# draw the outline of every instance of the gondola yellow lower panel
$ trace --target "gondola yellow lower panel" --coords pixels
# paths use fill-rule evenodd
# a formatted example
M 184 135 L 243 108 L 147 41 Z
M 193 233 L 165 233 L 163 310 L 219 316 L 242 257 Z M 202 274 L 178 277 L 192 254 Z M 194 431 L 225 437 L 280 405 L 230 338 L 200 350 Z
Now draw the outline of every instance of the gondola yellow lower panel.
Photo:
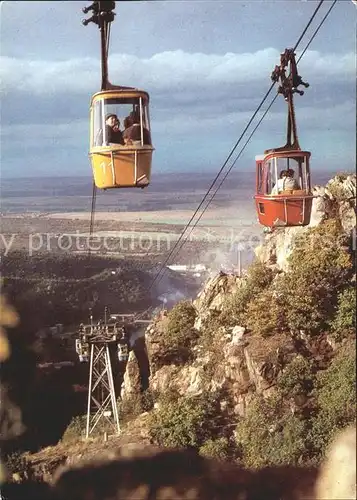
M 153 148 L 137 149 L 109 149 L 99 148 L 94 148 L 97 150 L 92 150 L 90 154 L 95 184 L 97 188 L 103 189 L 112 188 L 137 187 L 143 188 L 149 185 L 151 174 L 151 165 Z

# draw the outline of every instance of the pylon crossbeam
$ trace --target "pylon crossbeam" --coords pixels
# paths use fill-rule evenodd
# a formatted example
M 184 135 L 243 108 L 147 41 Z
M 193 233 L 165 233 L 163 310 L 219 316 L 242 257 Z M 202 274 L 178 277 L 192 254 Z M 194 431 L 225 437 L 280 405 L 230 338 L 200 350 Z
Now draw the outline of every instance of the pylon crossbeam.
M 95 371 L 94 374 L 99 377 L 98 378 L 97 380 L 93 386 L 92 391 L 93 392 L 96 387 L 99 386 L 100 382 L 109 392 L 110 390 L 109 384 L 105 381 L 106 380 L 102 377 L 107 374 L 107 369 L 106 369 L 101 373 Z
M 111 402 L 110 395 L 108 395 L 104 401 L 100 404 L 98 404 L 97 408 L 98 408 L 96 412 L 92 417 L 93 420 L 99 412 L 104 411 L 105 411 L 107 407 L 108 407 Z
M 96 407 L 97 405 L 97 408 L 102 408 L 104 404 L 108 399 L 108 397 L 111 402 L 110 395 L 109 393 L 102 402 L 99 402 L 92 394 L 92 403 L 93 401 Z
M 100 361 L 100 356 L 104 351 L 104 346 L 99 348 L 96 346 L 97 347 L 97 351 L 95 356 L 94 359 L 94 364 L 95 364 L 99 361 L 100 363 L 101 359 Z
M 108 408 L 111 402 L 111 399 L 109 394 L 106 399 L 103 403 L 98 409 L 96 413 L 92 416 L 91 421 L 92 419 L 92 425 L 91 430 L 92 432 L 102 417 L 104 417 L 111 425 L 111 426 L 115 428 L 115 425 L 113 421 L 106 415 L 105 414 L 106 409 Z
M 97 408 L 101 408 L 102 404 L 99 402 L 97 400 L 93 395 L 91 401 L 94 403 Z

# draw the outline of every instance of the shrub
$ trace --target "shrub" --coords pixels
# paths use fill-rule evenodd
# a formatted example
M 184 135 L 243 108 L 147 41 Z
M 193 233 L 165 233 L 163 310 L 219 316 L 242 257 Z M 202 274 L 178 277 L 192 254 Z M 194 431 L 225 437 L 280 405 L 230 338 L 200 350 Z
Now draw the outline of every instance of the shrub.
M 266 337 L 278 332 L 283 332 L 286 328 L 284 310 L 278 298 L 272 289 L 268 289 L 263 291 L 257 296 L 249 302 L 244 313 L 242 314 L 243 322 L 249 329 L 253 333 Z
M 182 301 L 177 304 L 169 311 L 167 319 L 167 324 L 159 340 L 159 348 L 156 355 L 153 355 L 152 360 L 155 365 L 159 367 L 165 364 L 184 364 L 193 358 L 192 348 L 196 343 L 198 336 L 198 332 L 194 329 L 194 324 L 196 316 L 196 312 L 191 302 L 187 301 Z
M 332 362 L 329 368 L 317 375 L 317 399 L 318 411 L 316 416 L 313 420 L 309 438 L 316 455 L 320 457 L 324 454 L 326 448 L 337 431 L 351 424 L 355 423 L 356 419 L 356 362 L 354 345 L 352 343 L 342 349 Z
M 172 342 L 176 342 L 179 337 L 181 342 L 187 345 L 190 345 L 192 341 L 196 339 L 197 335 L 193 328 L 196 316 L 196 312 L 191 302 L 189 301 L 182 301 L 177 304 L 170 310 L 168 314 L 167 337 L 171 338 Z
M 238 452 L 235 442 L 226 437 L 222 437 L 215 439 L 209 439 L 200 447 L 199 452 L 202 456 L 215 459 L 221 461 L 235 460 L 237 458 Z
M 314 388 L 315 375 L 313 372 L 313 363 L 300 355 L 298 355 L 278 376 L 277 381 L 277 385 L 280 390 L 283 397 L 292 397 L 301 394 L 308 395 Z
M 134 393 L 129 395 L 123 399 L 118 401 L 118 406 L 119 418 L 123 426 L 133 420 L 144 412 L 149 411 L 153 408 L 154 394 L 149 390 L 144 391 L 146 392 L 140 393 Z
M 11 475 L 15 473 L 26 471 L 28 465 L 27 461 L 22 452 L 18 451 L 16 451 L 6 456 L 5 461 L 5 468 L 7 471 L 9 475 Z
M 346 281 L 350 278 L 353 270 L 351 255 L 349 254 L 347 238 L 341 230 L 339 223 L 335 220 L 329 220 L 314 228 L 310 229 L 296 240 L 294 249 L 289 259 L 289 271 L 278 277 L 272 285 L 275 274 L 272 270 L 257 262 L 250 267 L 245 286 L 239 289 L 227 303 L 222 313 L 221 320 L 231 326 L 238 324 L 246 326 L 253 332 L 265 336 L 288 329 L 294 332 L 301 330 L 314 334 L 328 327 L 331 320 L 338 306 L 338 294 L 345 286 Z M 346 307 L 346 298 L 343 314 L 347 314 Z
M 149 420 L 149 432 L 151 437 L 156 444 L 167 447 L 194 447 L 198 449 L 209 439 L 216 438 L 220 421 L 220 409 L 216 397 L 211 394 L 203 394 L 198 396 L 182 397 L 178 397 L 174 394 L 165 394 L 159 401 L 159 408 L 152 413 Z
M 350 335 L 354 333 L 356 328 L 356 290 L 354 286 L 350 286 L 338 294 L 338 301 L 336 314 L 331 323 L 332 330 L 335 337 L 339 340 Z
M 220 320 L 223 325 L 230 326 L 234 326 L 238 324 L 243 324 L 243 314 L 248 304 L 251 299 L 251 293 L 246 283 L 239 289 L 230 297 L 224 305 L 222 312 L 220 316 Z
M 131 394 L 118 402 L 119 417 L 124 424 L 129 422 L 139 416 L 143 411 L 143 407 L 141 395 L 140 393 Z
M 65 443 L 68 442 L 78 441 L 85 437 L 86 429 L 86 416 L 77 416 L 73 418 L 64 433 L 61 441 Z
M 315 374 L 314 364 L 301 356 L 296 357 L 279 376 L 277 380 L 278 393 L 265 399 L 261 396 L 256 395 L 249 405 L 246 416 L 238 425 L 236 431 L 236 441 L 242 461 L 246 467 L 260 467 L 268 465 L 296 465 L 302 463 L 318 464 L 324 456 L 327 447 L 338 431 L 356 422 L 356 363 L 353 343 L 351 342 L 344 346 L 325 371 Z M 299 416 L 291 414 L 286 398 L 302 393 L 310 397 L 308 411 Z
M 249 268 L 247 274 L 247 286 L 253 296 L 258 293 L 267 288 L 271 283 L 276 273 L 270 268 L 266 266 L 260 261 L 254 261 Z
M 260 293 L 268 288 L 276 274 L 271 269 L 267 267 L 259 261 L 256 261 L 249 267 L 245 284 L 228 300 L 222 312 L 220 321 L 228 326 L 233 326 L 239 324 L 244 324 L 246 317 L 244 314 L 250 301 L 254 300 Z
M 240 450 L 240 454 L 243 464 L 247 467 L 257 468 L 270 465 L 295 465 L 301 462 L 305 452 L 305 424 L 290 412 L 279 395 L 275 395 L 265 399 L 257 395 L 252 401 L 249 406 L 246 417 L 238 424 L 236 431 L 236 443 Z
M 311 334 L 315 334 L 326 328 L 337 307 L 338 292 L 343 288 L 351 273 L 352 267 L 351 257 L 346 249 L 346 237 L 341 233 L 337 221 L 329 220 L 317 227 L 312 229 L 296 242 L 296 247 L 289 258 L 290 270 L 279 279 L 277 285 L 283 301 L 283 307 L 286 317 L 287 324 L 292 331 L 304 330 Z

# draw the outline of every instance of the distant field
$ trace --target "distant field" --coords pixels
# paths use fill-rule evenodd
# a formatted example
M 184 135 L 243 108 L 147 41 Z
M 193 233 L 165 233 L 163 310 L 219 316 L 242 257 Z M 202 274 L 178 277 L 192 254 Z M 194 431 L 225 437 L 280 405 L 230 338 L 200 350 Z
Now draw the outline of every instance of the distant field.
M 213 174 L 178 174 L 155 175 L 151 185 L 145 190 L 138 189 L 98 191 L 93 238 L 97 245 L 92 251 L 99 255 L 110 255 L 119 258 L 129 256 L 159 261 L 168 255 L 203 198 L 214 177 Z M 91 179 L 74 177 L 73 178 L 17 179 L 2 180 L 1 204 L 1 232 L 0 249 L 2 253 L 20 249 L 32 255 L 43 252 L 84 253 L 88 250 L 91 197 Z M 180 240 L 184 244 L 179 253 L 172 256 L 169 263 L 204 263 L 217 268 L 223 263 L 234 263 L 237 259 L 237 248 L 241 249 L 242 262 L 250 262 L 254 249 L 262 239 L 263 231 L 257 222 L 253 197 L 255 184 L 254 170 L 250 172 L 234 172 L 214 198 L 194 230 L 190 228 Z M 328 172 L 319 172 L 314 175 L 314 183 L 324 184 L 333 175 Z

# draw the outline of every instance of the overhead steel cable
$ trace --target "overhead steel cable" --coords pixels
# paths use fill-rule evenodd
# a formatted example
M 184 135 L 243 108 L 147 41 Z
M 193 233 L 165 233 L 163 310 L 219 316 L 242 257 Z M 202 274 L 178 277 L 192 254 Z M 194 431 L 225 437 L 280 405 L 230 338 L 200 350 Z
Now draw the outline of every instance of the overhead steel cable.
M 246 141 L 233 163 L 224 176 L 218 187 L 216 189 L 208 202 L 201 213 L 199 217 L 193 226 L 189 234 L 180 247 L 176 253 L 175 258 L 187 240 L 207 209 L 208 207 L 228 176 L 234 166 L 244 151 L 250 140 L 258 128 L 265 117 L 276 100 L 278 96 L 278 93 L 273 99 Z M 334 1 L 311 37 L 308 43 L 299 57 L 297 62 L 299 62 L 305 53 L 318 32 L 324 22 L 330 13 L 337 0 Z
M 177 257 L 183 246 L 188 240 L 193 231 L 201 219 L 208 207 L 228 176 L 231 171 L 238 160 L 241 156 L 247 145 L 265 117 L 274 103 L 278 96 L 278 93 L 273 99 L 264 113 L 244 144 L 231 166 L 227 171 L 224 176 L 220 183 L 213 193 L 211 197 L 208 201 L 206 205 L 203 209 L 197 220 L 195 222 L 191 227 L 190 231 L 186 237 L 181 243 L 174 256 L 174 258 Z
M 246 126 L 244 130 L 225 161 L 205 195 L 189 221 L 186 225 L 178 240 L 163 263 L 148 289 L 148 291 L 152 288 L 154 284 L 158 279 L 163 270 L 165 269 L 168 262 L 178 246 L 180 244 L 185 233 L 208 196 L 221 174 L 243 137 L 250 125 L 266 100 L 275 84 L 275 81 L 270 87 Z M 224 177 L 218 188 L 216 190 L 189 234 L 190 235 L 210 203 L 244 150 L 246 146 L 278 96 L 276 95 L 249 137 L 235 160 Z M 302 33 L 294 47 L 294 51 L 296 50 L 301 41 L 323 3 L 325 0 L 320 0 L 319 3 Z M 314 38 L 325 20 L 331 11 L 337 0 L 334 0 L 334 2 L 314 33 L 304 50 L 299 59 L 299 61 Z M 188 238 L 186 238 L 179 248 L 175 255 L 176 256 Z
M 320 0 L 320 1 L 314 12 L 306 26 L 299 38 L 295 45 L 293 50 L 295 51 L 300 43 L 302 39 L 306 33 L 316 15 L 318 11 L 322 5 L 324 0 Z
M 332 9 L 335 5 L 337 2 L 337 0 L 334 0 L 327 12 L 315 30 L 309 41 L 297 60 L 297 64 L 299 62 L 307 50 L 314 39 L 318 32 L 330 13 Z
M 97 190 L 94 179 L 93 182 L 92 190 L 91 209 L 90 225 L 89 236 L 89 241 L 88 256 L 92 255 L 91 254 L 91 239 L 94 229 L 95 220 L 96 206 L 96 200 Z M 106 58 L 108 61 L 109 53 L 110 39 L 110 35 L 111 23 L 106 23 L 103 28 L 104 30 L 106 42 Z
M 190 225 L 193 220 L 208 196 L 233 154 L 253 120 L 268 97 L 275 84 L 276 83 L 272 83 L 269 89 L 262 100 L 246 126 L 242 133 L 223 164 L 216 176 L 212 182 L 209 188 L 184 229 L 176 243 L 174 247 L 162 265 L 162 269 L 163 269 L 173 253 L 177 245 L 179 244 L 183 237 L 185 232 Z M 155 277 L 154 281 L 157 279 Z M 149 289 L 153 286 L 151 285 Z

